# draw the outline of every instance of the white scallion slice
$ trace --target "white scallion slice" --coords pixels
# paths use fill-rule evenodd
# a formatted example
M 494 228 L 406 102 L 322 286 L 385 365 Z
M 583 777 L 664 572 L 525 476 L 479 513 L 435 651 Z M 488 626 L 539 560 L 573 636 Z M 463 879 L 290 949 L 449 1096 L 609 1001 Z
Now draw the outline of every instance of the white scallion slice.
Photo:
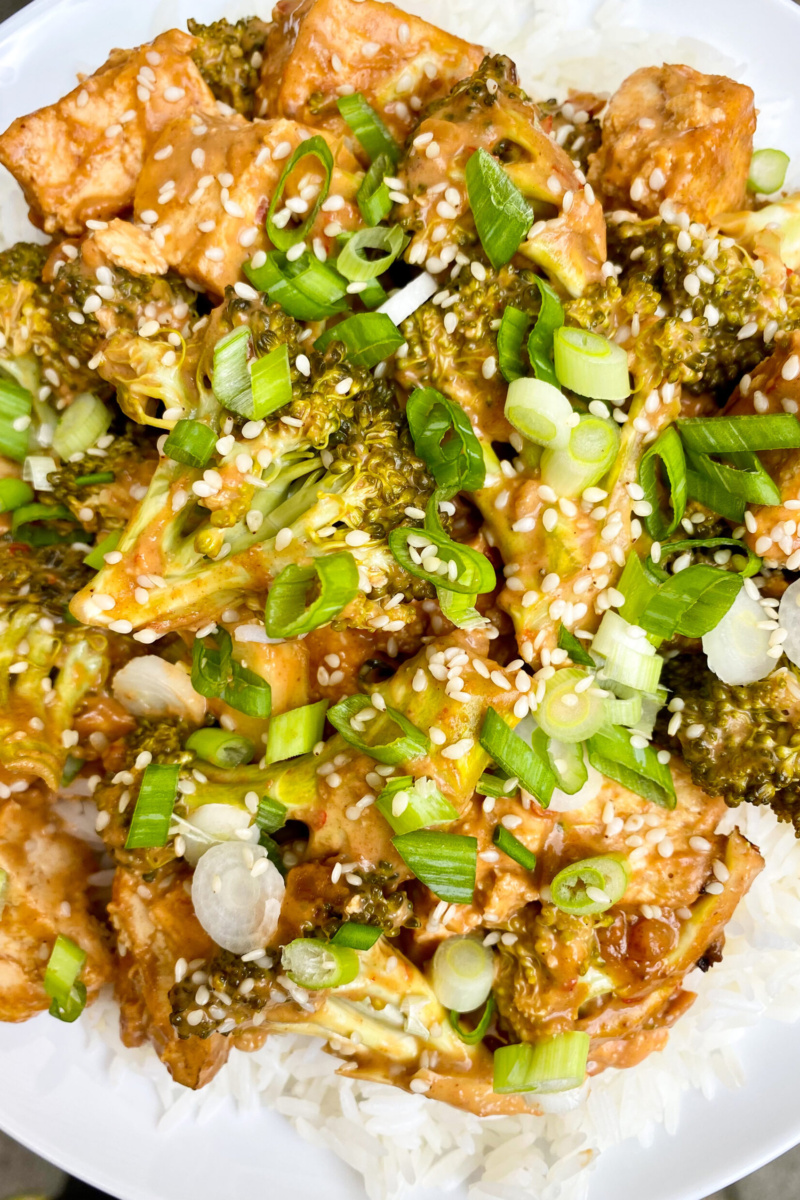
M 781 627 L 787 631 L 788 635 L 783 644 L 784 653 L 794 665 L 800 665 L 800 579 L 792 583 L 783 594 L 778 611 L 778 619 Z
M 433 277 L 428 272 L 422 272 L 409 283 L 389 297 L 376 311 L 387 315 L 398 326 L 439 290 L 439 285 Z
M 494 974 L 494 957 L 491 950 L 475 937 L 465 935 L 450 937 L 439 945 L 434 956 L 432 968 L 432 984 L 438 1000 L 445 1008 L 460 1012 L 470 1012 L 484 1004 L 491 990 Z
M 710 670 L 725 683 L 733 685 L 749 684 L 767 676 L 776 665 L 776 660 L 768 655 L 770 632 L 757 626 L 765 620 L 765 609 L 743 589 L 738 594 L 733 604 L 715 627 L 701 639 Z
M 114 697 L 133 716 L 157 719 L 167 717 L 182 719 L 196 725 L 202 725 L 206 710 L 206 700 L 196 692 L 189 675 L 177 664 L 170 663 L 156 655 L 143 655 L 132 659 L 115 674 L 111 685 Z
M 194 810 L 186 820 L 181 823 L 180 831 L 185 843 L 184 857 L 192 866 L 196 866 L 202 857 L 212 846 L 229 841 L 257 843 L 260 835 L 258 826 L 251 823 L 253 819 L 249 812 L 232 804 L 205 804 Z M 247 837 L 242 836 L 247 830 Z
M 237 955 L 245 954 L 265 945 L 273 936 L 277 927 L 285 889 L 284 880 L 277 868 L 269 861 L 266 850 L 262 846 L 229 841 L 212 846 L 200 859 L 192 881 L 192 900 L 197 918 L 210 937 L 221 947 Z
M 587 781 L 575 794 L 568 794 L 558 788 L 554 789 L 547 811 L 562 813 L 576 811 L 584 807 L 596 798 L 604 782 L 604 776 L 587 762 Z
M 592 643 L 592 652 L 608 657 L 616 645 L 622 645 L 648 657 L 656 654 L 655 648 L 641 627 L 631 624 L 616 613 L 610 610 L 605 613 Z
M 785 152 L 775 149 L 764 149 L 753 152 L 747 184 L 748 188 L 751 192 L 770 195 L 778 191 L 783 187 L 790 160 Z
M 554 359 L 556 376 L 562 385 L 582 396 L 600 400 L 621 401 L 627 398 L 630 393 L 627 353 L 621 346 L 600 335 L 578 328 L 563 326 L 556 330 L 554 337 Z
M 23 462 L 22 477 L 23 481 L 30 483 L 35 490 L 53 492 L 53 485 L 49 482 L 48 475 L 56 470 L 56 462 L 51 456 L 37 455 L 28 455 Z

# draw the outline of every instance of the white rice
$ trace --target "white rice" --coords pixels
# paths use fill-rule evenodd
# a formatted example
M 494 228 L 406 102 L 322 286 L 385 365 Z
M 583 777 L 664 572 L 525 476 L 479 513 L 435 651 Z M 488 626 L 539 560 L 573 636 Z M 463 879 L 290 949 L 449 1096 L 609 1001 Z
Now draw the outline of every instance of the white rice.
M 214 1081 L 197 1094 L 175 1086 L 151 1049 L 128 1050 L 119 1042 L 117 1006 L 108 995 L 89 1010 L 83 1023 L 92 1038 L 100 1037 L 113 1049 L 112 1077 L 117 1080 L 130 1070 L 150 1078 L 163 1106 L 160 1126 L 165 1131 L 187 1117 L 210 1116 L 227 1097 L 245 1110 L 264 1104 L 283 1114 L 307 1140 L 327 1147 L 363 1176 L 366 1193 L 374 1200 L 392 1200 L 419 1186 L 448 1191 L 464 1183 L 472 1200 L 517 1200 L 522 1195 L 535 1195 L 538 1200 L 580 1200 L 587 1195 L 591 1164 L 603 1150 L 634 1137 L 647 1144 L 657 1123 L 676 1131 L 682 1093 L 691 1087 L 710 1097 L 719 1086 L 738 1086 L 744 1079 L 735 1044 L 763 1015 L 786 1022 L 800 1020 L 800 841 L 767 810 L 744 807 L 724 818 L 725 831 L 735 823 L 764 851 L 766 866 L 728 928 L 724 958 L 707 976 L 695 971 L 687 985 L 698 991 L 698 1001 L 672 1032 L 667 1049 L 631 1071 L 607 1071 L 576 1094 L 550 1098 L 548 1116 L 480 1119 L 421 1096 L 336 1077 L 338 1062 L 311 1039 L 292 1036 L 271 1037 L 262 1050 L 250 1055 L 236 1052 Z M 582 24 L 580 0 L 507 0 L 501 5 L 470 0 L 406 0 L 405 7 L 463 36 L 509 53 L 518 66 L 523 85 L 537 98 L 564 97 L 570 86 L 609 93 L 636 67 L 664 61 L 676 61 L 740 77 L 741 67 L 716 50 L 691 38 L 667 38 L 639 31 L 635 24 L 636 5 L 622 0 L 605 0 L 590 25 Z M 10 242 L 30 235 L 19 190 L 4 172 L 0 182 L 3 234 Z M 201 7 L 190 0 L 163 0 L 153 32 L 181 22 Z M 257 11 L 266 16 L 270 6 L 237 0 L 227 6 L 231 17 Z

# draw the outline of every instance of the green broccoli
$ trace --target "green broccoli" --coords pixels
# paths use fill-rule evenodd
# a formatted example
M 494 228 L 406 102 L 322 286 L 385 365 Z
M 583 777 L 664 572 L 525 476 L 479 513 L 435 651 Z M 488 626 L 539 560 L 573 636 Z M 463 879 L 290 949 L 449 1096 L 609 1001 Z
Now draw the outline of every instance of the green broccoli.
M 88 531 L 122 529 L 132 515 L 136 502 L 131 493 L 148 484 L 158 460 L 154 438 L 148 438 L 139 427 L 129 426 L 127 432 L 117 437 L 99 453 L 96 447 L 92 452 L 61 463 L 58 469 L 48 475 L 52 498 L 69 509 Z
M 22 600 L 39 607 L 45 614 L 55 618 L 63 618 L 72 597 L 92 577 L 92 570 L 85 565 L 86 548 L 82 543 L 60 542 L 43 545 L 32 545 L 3 538 L 0 542 L 0 607 L 6 607 Z
M 250 119 L 257 115 L 255 108 L 255 94 L 260 78 L 260 70 L 263 60 L 269 25 L 256 17 L 248 17 L 234 23 L 221 19 L 206 26 L 191 18 L 187 23 L 189 31 L 199 42 L 191 56 L 216 99 Z
M 618 221 L 612 216 L 608 222 L 608 258 L 621 269 L 620 275 L 590 289 L 584 297 L 566 304 L 567 316 L 574 323 L 611 337 L 634 319 L 639 329 L 633 336 L 633 373 L 639 387 L 657 387 L 665 380 L 683 385 L 690 393 L 715 392 L 723 402 L 735 383 L 769 354 L 769 345 L 778 331 L 800 327 L 800 297 L 793 283 L 778 285 L 767 269 L 758 274 L 755 261 L 730 239 L 701 235 L 695 226 L 687 232 L 658 218 L 640 221 Z M 743 326 L 753 326 L 751 337 L 739 338 Z
M 0 625 L 0 763 L 6 770 L 41 778 L 50 790 L 57 791 L 69 749 L 73 743 L 72 726 L 74 718 L 87 696 L 101 688 L 109 671 L 110 653 L 107 637 L 100 632 L 59 626 L 32 604 L 24 602 L 3 612 Z
M 781 820 L 791 822 L 800 837 L 800 672 L 790 664 L 781 665 L 764 679 L 745 685 L 726 685 L 709 670 L 700 654 L 683 654 L 666 662 L 662 682 L 672 692 L 672 701 L 657 720 L 656 736 L 682 755 L 695 783 L 710 795 L 721 796 L 732 807 L 744 801 L 770 806 Z
M 213 618 L 250 593 L 265 593 L 281 568 L 337 550 L 349 550 L 359 567 L 362 590 L 374 597 L 401 592 L 410 597 L 429 594 L 429 584 L 408 575 L 391 555 L 386 539 L 389 530 L 408 522 L 407 508 L 423 509 L 433 491 L 433 480 L 416 452 L 392 385 L 344 362 L 342 346 L 334 342 L 322 356 L 300 338 L 301 328 L 278 307 L 239 299 L 230 288 L 226 301 L 213 315 L 202 346 L 193 347 L 196 375 L 175 369 L 176 394 L 168 403 L 222 435 L 204 471 L 164 457 L 144 498 L 118 544 L 122 562 L 104 567 L 94 582 L 75 599 L 72 612 L 85 623 L 128 622 L 162 631 Z M 252 422 L 228 414 L 217 402 L 210 387 L 214 347 L 220 337 L 246 324 L 257 356 L 288 346 L 293 398 L 264 421 Z M 130 592 L 128 568 L 142 552 L 163 582 L 140 603 Z M 91 599 L 97 592 L 114 598 L 114 610 L 101 613 Z

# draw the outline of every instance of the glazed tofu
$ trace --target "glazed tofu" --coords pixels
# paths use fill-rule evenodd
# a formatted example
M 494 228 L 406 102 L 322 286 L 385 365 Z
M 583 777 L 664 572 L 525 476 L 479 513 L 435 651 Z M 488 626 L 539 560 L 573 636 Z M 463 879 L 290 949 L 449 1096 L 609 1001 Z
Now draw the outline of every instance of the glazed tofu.
M 45 969 L 58 934 L 71 938 L 88 956 L 79 980 L 86 985 L 90 1002 L 112 977 L 113 962 L 103 927 L 89 912 L 86 894 L 86 879 L 97 868 L 94 855 L 87 845 L 64 831 L 60 822 L 33 788 L 18 800 L 12 798 L 0 805 L 0 867 L 8 876 L 4 902 L 0 907 L 0 1021 L 21 1022 L 49 1008 L 50 1000 L 44 989 Z
M 195 113 L 185 115 L 167 128 L 145 164 L 135 192 L 135 219 L 152 230 L 152 237 L 168 264 L 194 283 L 217 295 L 241 278 L 241 265 L 260 249 L 270 248 L 264 227 L 266 214 L 287 160 L 296 147 L 314 132 L 295 122 L 282 119 L 252 123 L 237 114 L 210 117 Z M 310 237 L 328 252 L 336 233 L 358 226 L 360 219 L 355 197 L 362 176 L 355 159 L 340 139 L 323 132 L 331 148 L 335 163 L 327 206 L 335 195 L 343 199 L 336 213 L 320 211 Z M 323 179 L 321 163 L 313 156 L 303 158 L 288 178 L 284 196 L 311 206 Z
M 773 506 L 747 505 L 755 520 L 755 530 L 746 530 L 743 537 L 750 547 L 771 565 L 797 570 L 800 553 L 800 450 L 788 449 L 765 452 L 758 455 L 780 491 L 781 503 Z M 781 337 L 774 353 L 760 364 L 736 389 L 724 415 L 743 415 L 757 413 L 797 413 L 800 409 L 800 331 Z
M 610 101 L 603 120 L 603 135 L 600 149 L 590 160 L 589 180 L 609 208 L 632 209 L 645 217 L 656 215 L 664 199 L 699 222 L 707 222 L 717 213 L 742 208 L 746 202 L 746 185 L 752 153 L 756 116 L 752 89 L 723 76 L 704 75 L 683 64 L 639 69 L 626 79 Z
M 209 958 L 216 948 L 197 921 L 188 889 L 191 873 L 186 867 L 172 865 L 163 869 L 147 884 L 139 873 L 117 868 L 109 914 L 118 936 L 119 959 L 117 983 L 122 1039 L 127 1046 L 139 1046 L 149 1039 L 175 1081 L 189 1088 L 200 1088 L 210 1081 L 227 1059 L 230 1043 L 221 1035 L 180 1040 L 170 1021 L 171 1007 L 169 992 L 176 980 L 176 965 L 181 958 L 187 962 Z
M 216 101 L 190 57 L 197 40 L 180 31 L 171 29 L 149 44 L 131 51 L 115 50 L 105 64 L 60 101 L 16 120 L 0 138 L 0 160 L 22 185 L 34 221 L 47 232 L 82 233 L 88 220 L 105 220 L 129 210 L 143 161 L 164 127 L 187 109 L 217 113 Z
M 344 127 L 335 102 L 344 94 L 360 91 L 381 116 L 395 137 L 403 143 L 421 108 L 447 93 L 456 82 L 474 72 L 484 56 L 483 50 L 389 4 L 368 0 L 282 0 L 275 9 L 273 25 L 268 36 L 257 110 L 263 115 L 281 115 L 313 125 L 339 130 Z

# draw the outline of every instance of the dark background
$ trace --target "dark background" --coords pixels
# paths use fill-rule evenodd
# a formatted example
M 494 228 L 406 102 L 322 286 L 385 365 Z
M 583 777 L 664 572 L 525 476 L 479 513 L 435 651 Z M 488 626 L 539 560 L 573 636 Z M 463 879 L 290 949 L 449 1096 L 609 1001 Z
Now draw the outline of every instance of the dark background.
M 67 1180 L 64 1174 L 0 1133 L 0 1200 L 31 1200 L 45 1197 L 49 1200 L 105 1200 L 101 1193 L 75 1180 Z M 708 1200 L 796 1200 L 800 1195 L 800 1147 L 787 1155 Z M 0 0 L 0 22 L 25 6 L 24 0 Z M 106 0 L 112 4 L 120 0 Z M 227 1196 L 219 1200 L 230 1200 Z

